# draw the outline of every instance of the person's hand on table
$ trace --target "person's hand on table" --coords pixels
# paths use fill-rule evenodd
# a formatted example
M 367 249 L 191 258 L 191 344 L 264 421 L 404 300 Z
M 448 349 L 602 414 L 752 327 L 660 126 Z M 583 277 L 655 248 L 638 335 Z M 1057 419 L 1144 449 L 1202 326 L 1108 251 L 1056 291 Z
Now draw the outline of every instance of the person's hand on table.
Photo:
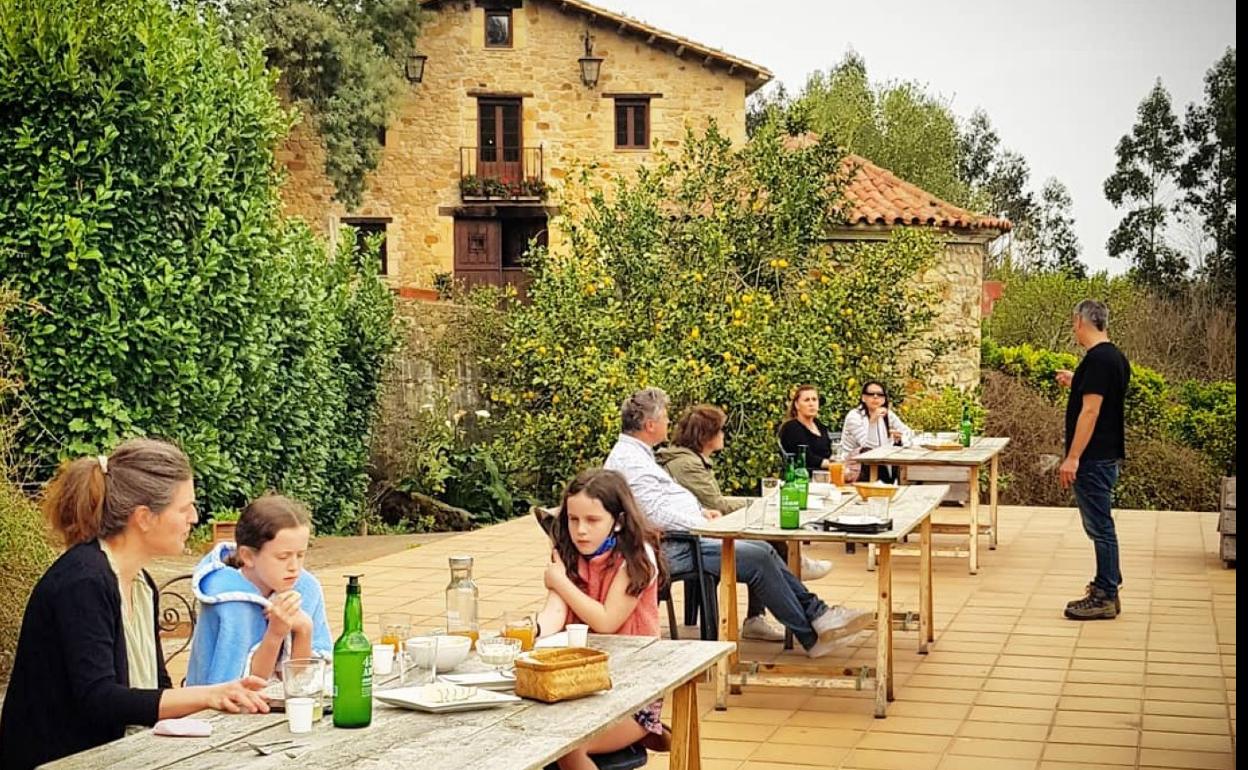
M 717 510 L 713 509 L 705 509 L 701 512 L 705 519 L 710 520 L 721 518 L 723 515 L 723 513 Z
M 238 680 L 210 686 L 208 696 L 208 707 L 220 711 L 231 713 L 266 713 L 270 710 L 267 702 L 261 692 L 268 685 L 265 680 L 256 676 L 247 676 Z

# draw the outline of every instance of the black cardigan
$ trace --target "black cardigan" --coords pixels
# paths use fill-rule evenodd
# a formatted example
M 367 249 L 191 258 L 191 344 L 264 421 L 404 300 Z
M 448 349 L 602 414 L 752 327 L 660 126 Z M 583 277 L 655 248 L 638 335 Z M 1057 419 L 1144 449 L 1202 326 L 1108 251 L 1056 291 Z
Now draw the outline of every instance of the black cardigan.
M 0 715 L 0 770 L 23 770 L 121 738 L 127 725 L 152 725 L 157 721 L 162 690 L 172 686 L 160 652 L 158 598 L 153 607 L 157 633 L 158 690 L 130 689 L 118 580 L 97 540 L 71 547 L 51 566 L 34 587 L 25 610 L 8 691 Z M 157 595 L 153 579 L 144 571 L 144 577 Z
M 830 434 L 826 426 L 816 418 L 815 423 L 820 435 L 812 434 L 799 420 L 788 420 L 781 426 L 779 438 L 782 449 L 788 455 L 796 457 L 799 446 L 806 445 L 806 462 L 808 470 L 820 470 L 824 460 L 830 460 L 833 453 Z

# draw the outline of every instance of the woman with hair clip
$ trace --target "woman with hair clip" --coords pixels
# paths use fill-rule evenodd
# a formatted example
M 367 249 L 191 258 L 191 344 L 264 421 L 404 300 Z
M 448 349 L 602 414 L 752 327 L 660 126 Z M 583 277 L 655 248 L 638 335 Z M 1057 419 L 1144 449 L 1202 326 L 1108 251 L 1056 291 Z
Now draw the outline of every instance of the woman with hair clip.
M 82 458 L 63 465 L 48 487 L 41 507 L 68 547 L 34 586 L 25 610 L 8 690 L 0 717 L 0 769 L 23 770 L 124 737 L 130 727 L 154 725 L 159 719 L 184 716 L 208 708 L 232 712 L 264 712 L 269 709 L 260 693 L 266 682 L 254 676 L 212 686 L 173 689 L 159 650 L 157 588 L 145 568 L 155 557 L 180 555 L 197 516 L 192 471 L 186 455 L 173 444 L 149 439 L 134 439 L 121 444 L 110 456 Z
M 864 481 L 861 464 L 851 461 L 855 456 L 883 446 L 906 444 L 912 440 L 913 432 L 892 410 L 886 387 L 879 381 L 871 380 L 863 384 L 860 397 L 860 404 L 846 413 L 840 447 L 850 461 L 846 463 L 845 478 L 847 483 L 860 480 Z M 899 478 L 895 466 L 882 466 L 878 466 L 878 481 L 895 484 Z

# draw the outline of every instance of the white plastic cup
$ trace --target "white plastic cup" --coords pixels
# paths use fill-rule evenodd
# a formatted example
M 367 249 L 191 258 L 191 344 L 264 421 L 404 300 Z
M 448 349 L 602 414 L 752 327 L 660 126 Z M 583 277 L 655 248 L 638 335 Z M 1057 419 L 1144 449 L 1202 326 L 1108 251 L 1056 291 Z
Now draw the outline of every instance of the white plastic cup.
M 568 647 L 587 647 L 588 625 L 584 624 L 567 624 Z
M 309 697 L 286 699 L 285 708 L 290 732 L 295 734 L 311 732 L 313 723 L 314 699 Z
M 372 668 L 374 674 L 389 675 L 392 670 L 395 650 L 393 646 L 389 644 L 373 644 L 372 651 L 373 664 Z

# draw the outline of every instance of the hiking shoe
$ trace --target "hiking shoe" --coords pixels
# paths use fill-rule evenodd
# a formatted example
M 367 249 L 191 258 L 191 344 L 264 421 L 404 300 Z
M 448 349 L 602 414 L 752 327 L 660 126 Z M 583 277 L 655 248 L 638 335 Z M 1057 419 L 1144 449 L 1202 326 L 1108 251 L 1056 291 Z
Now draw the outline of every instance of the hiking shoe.
M 811 581 L 816 580 L 828 574 L 832 568 L 832 562 L 826 560 L 812 559 L 804 555 L 801 557 L 801 579 L 804 581 Z
M 1093 587 L 1085 597 L 1068 605 L 1065 610 L 1065 617 L 1075 620 L 1113 619 L 1117 617 L 1118 611 L 1114 600 L 1099 588 Z
M 783 641 L 786 635 L 783 627 L 772 623 L 762 615 L 747 618 L 742 625 L 741 638 L 764 641 Z
M 861 630 L 870 624 L 873 618 L 872 613 L 848 608 L 837 605 L 830 608 L 813 621 L 812 626 L 818 635 L 821 642 L 829 642 L 849 636 Z
M 1073 600 L 1067 603 L 1068 608 L 1073 606 L 1091 596 L 1095 585 L 1091 582 L 1085 586 L 1085 596 L 1080 599 Z M 1116 614 L 1121 614 L 1121 599 L 1120 594 L 1115 596 L 1113 600 Z

